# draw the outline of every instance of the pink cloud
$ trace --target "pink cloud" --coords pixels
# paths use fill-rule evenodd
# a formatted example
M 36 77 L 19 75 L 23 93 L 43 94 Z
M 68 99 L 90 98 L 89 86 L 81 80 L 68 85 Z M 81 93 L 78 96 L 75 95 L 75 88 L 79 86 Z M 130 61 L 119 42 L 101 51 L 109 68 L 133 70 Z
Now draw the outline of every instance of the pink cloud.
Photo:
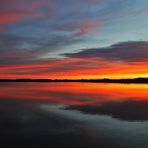
M 100 23 L 96 21 L 87 21 L 89 22 L 84 22 L 75 24 L 74 27 L 78 30 L 75 34 L 75 36 L 80 36 L 92 34 L 92 31 L 100 26 Z

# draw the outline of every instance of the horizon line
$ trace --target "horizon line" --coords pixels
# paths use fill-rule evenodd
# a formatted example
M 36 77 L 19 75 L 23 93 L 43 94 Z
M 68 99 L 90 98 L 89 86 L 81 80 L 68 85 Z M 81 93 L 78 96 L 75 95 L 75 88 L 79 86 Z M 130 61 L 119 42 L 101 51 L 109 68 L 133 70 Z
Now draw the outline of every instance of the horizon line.
M 137 78 L 119 79 L 111 79 L 107 78 L 101 79 L 31 79 L 27 78 L 19 79 L 0 79 L 0 82 L 83 82 L 98 83 L 117 83 L 132 84 L 132 83 L 139 84 L 148 84 L 148 78 L 137 77 Z
M 96 78 L 86 79 L 88 78 L 84 79 L 86 78 L 75 79 L 63 78 L 65 79 L 54 78 L 56 79 L 48 78 L 0 78 L 0 80 L 125 80 L 129 79 L 127 80 L 138 79 L 148 79 L 148 77 L 137 77 L 133 78 Z

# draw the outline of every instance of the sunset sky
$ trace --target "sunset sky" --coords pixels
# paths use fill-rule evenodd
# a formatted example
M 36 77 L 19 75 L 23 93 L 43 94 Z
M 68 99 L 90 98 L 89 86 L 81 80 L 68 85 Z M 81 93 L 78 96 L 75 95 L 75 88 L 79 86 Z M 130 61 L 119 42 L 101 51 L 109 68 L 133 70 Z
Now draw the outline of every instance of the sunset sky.
M 43 78 L 60 79 L 67 78 L 71 79 L 92 78 L 123 78 L 148 77 L 148 0 L 0 0 L 0 78 Z

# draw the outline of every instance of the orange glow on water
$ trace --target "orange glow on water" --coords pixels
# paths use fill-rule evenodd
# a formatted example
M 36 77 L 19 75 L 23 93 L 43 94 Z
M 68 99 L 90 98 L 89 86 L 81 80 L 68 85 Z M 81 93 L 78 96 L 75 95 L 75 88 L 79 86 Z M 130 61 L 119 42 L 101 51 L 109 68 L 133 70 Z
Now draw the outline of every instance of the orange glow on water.
M 35 101 L 48 102 L 52 103 L 69 104 L 96 104 L 111 101 L 129 100 L 144 101 L 148 101 L 148 85 L 140 84 L 132 84 L 128 85 L 120 84 L 107 84 L 87 83 L 6 83 L 8 84 L 0 85 L 1 92 L 0 93 L 0 98 L 3 99 L 7 99 Z

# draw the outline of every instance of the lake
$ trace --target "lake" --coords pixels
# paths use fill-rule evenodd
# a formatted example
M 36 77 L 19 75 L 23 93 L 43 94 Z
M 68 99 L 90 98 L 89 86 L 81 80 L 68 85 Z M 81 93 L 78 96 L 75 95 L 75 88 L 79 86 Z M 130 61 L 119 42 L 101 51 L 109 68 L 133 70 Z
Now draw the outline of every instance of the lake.
M 91 148 L 148 148 L 148 85 L 144 84 L 112 84 L 90 83 L 49 83 L 1 83 L 0 84 L 0 148 L 61 148 Z

